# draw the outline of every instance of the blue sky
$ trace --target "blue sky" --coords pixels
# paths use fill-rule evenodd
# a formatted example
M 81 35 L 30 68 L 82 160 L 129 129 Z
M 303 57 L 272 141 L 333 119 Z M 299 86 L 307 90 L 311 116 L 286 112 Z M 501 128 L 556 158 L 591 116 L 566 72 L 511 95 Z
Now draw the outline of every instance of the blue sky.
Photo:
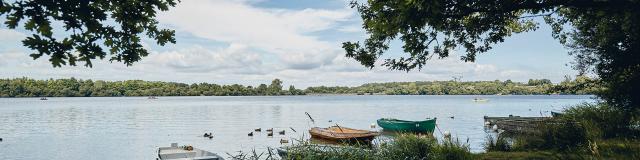
M 320 85 L 332 85 L 351 86 L 374 82 L 450 80 L 452 76 L 462 75 L 464 81 L 507 79 L 518 81 L 525 81 L 531 78 L 548 78 L 555 82 L 562 80 L 565 75 L 574 76 L 577 72 L 572 70 L 569 64 L 572 60 L 565 48 L 552 38 L 550 28 L 539 19 L 540 28 L 535 31 L 512 36 L 489 52 L 479 55 L 476 63 L 466 63 L 459 60 L 460 50 L 449 58 L 430 61 L 424 69 L 410 72 L 390 71 L 382 67 L 376 67 L 370 70 L 361 66 L 353 60 L 344 58 L 344 51 L 339 47 L 343 41 L 363 41 L 365 36 L 358 13 L 348 7 L 348 0 L 188 0 L 167 12 L 163 12 L 157 17 L 163 27 L 175 29 L 178 43 L 161 46 L 154 45 L 154 41 L 146 40 L 145 45 L 152 54 L 130 68 L 120 63 L 110 63 L 105 60 L 95 60 L 93 68 L 67 66 L 60 68 L 52 68 L 46 57 L 33 61 L 28 55 L 31 51 L 22 46 L 20 41 L 30 33 L 21 29 L 9 30 L 5 26 L 0 27 L 0 78 L 29 77 L 40 79 L 74 77 L 84 79 L 118 80 L 139 79 L 156 81 L 195 82 L 254 85 L 268 83 L 275 78 L 283 79 L 286 85 L 292 84 L 301 87 Z M 400 48 L 401 42 L 395 41 L 386 56 L 394 57 L 403 56 Z

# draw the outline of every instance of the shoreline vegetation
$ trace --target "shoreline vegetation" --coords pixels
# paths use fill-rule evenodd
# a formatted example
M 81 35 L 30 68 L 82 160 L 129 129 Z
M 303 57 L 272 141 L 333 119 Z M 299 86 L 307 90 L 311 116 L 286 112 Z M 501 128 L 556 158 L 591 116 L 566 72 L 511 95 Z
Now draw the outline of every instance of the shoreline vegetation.
M 628 126 L 620 116 L 621 112 L 605 103 L 583 103 L 564 110 L 564 114 L 552 119 L 553 123 L 540 123 L 536 132 L 518 133 L 503 131 L 495 135 L 488 135 L 485 142 L 485 151 L 477 153 L 470 152 L 468 141 L 460 141 L 459 137 L 454 137 L 438 139 L 432 136 L 407 133 L 401 133 L 393 136 L 393 140 L 369 145 L 356 144 L 352 145 L 347 144 L 330 146 L 314 144 L 306 140 L 301 140 L 290 146 L 285 147 L 286 154 L 276 157 L 270 153 L 276 153 L 270 150 L 260 154 L 255 149 L 252 153 L 242 153 L 231 157 L 243 157 L 239 159 L 328 159 L 361 160 L 412 159 L 458 159 L 462 160 L 479 159 L 636 159 L 640 158 L 640 142 L 638 138 L 640 131 L 638 120 L 634 120 L 636 125 Z
M 190 84 L 184 83 L 136 80 L 114 81 L 93 80 L 89 79 L 85 80 L 73 78 L 38 80 L 25 77 L 9 79 L 0 79 L 0 97 L 110 97 L 133 96 L 269 96 L 292 95 L 550 95 L 554 94 L 573 95 L 593 95 L 605 89 L 599 85 L 598 80 L 583 76 L 578 76 L 574 79 L 567 77 L 562 82 L 555 84 L 547 79 L 531 79 L 527 82 L 514 82 L 510 80 L 502 81 L 478 81 L 460 82 L 451 80 L 447 81 L 388 82 L 384 83 L 369 83 L 354 87 L 338 86 L 319 86 L 309 87 L 303 90 L 292 85 L 283 90 L 283 81 L 275 79 L 269 84 L 261 84 L 257 86 L 246 86 L 237 84 L 227 85 L 204 83 L 194 83 Z

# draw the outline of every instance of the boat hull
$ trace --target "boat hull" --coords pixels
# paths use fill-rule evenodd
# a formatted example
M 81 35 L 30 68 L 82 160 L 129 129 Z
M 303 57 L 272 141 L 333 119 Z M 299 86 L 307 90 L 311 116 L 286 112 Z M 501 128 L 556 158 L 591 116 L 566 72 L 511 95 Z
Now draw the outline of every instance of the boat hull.
M 379 135 L 378 132 L 363 130 L 351 129 L 351 128 L 332 126 L 334 127 L 324 128 L 314 127 L 309 131 L 313 139 L 314 138 L 324 139 L 326 140 L 342 142 L 369 142 Z
M 432 119 L 423 121 L 409 121 L 394 119 L 388 119 L 385 118 L 377 120 L 377 124 L 385 130 L 391 131 L 408 132 L 428 133 L 433 133 L 436 123 L 436 118 Z

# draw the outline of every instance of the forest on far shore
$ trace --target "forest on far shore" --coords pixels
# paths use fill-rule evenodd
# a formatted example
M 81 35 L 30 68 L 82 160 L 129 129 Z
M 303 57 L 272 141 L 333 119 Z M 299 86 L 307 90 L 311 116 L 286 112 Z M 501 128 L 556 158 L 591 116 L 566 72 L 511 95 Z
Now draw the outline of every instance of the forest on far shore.
M 502 81 L 478 81 L 460 82 L 452 80 L 448 81 L 427 81 L 405 82 L 370 83 L 354 87 L 332 86 L 333 87 L 323 86 L 309 87 L 303 90 L 292 85 L 283 90 L 283 81 L 275 79 L 269 84 L 261 84 L 257 86 L 246 86 L 237 84 L 229 85 L 224 85 L 205 83 L 195 83 L 191 84 L 171 82 L 132 80 L 121 81 L 85 80 L 75 78 L 39 80 L 28 78 L 0 79 L 0 97 L 97 97 L 130 96 L 267 96 L 321 94 L 347 94 L 368 95 L 372 94 L 395 95 L 513 95 L 574 94 L 594 94 L 605 89 L 598 84 L 598 80 L 583 76 L 578 76 L 574 79 L 566 77 L 562 82 L 555 84 L 547 79 L 531 79 L 527 82 L 514 82 L 510 80 Z

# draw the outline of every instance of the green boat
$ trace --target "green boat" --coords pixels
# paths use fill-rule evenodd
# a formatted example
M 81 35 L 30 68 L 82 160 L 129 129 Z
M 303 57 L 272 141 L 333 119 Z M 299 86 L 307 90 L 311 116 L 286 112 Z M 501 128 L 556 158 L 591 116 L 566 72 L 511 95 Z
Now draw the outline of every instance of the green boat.
M 422 121 L 412 121 L 402 120 L 387 118 L 383 118 L 378 120 L 377 119 L 377 124 L 385 130 L 393 131 L 408 132 L 417 132 L 421 133 L 428 132 L 433 133 L 436 123 L 436 118 L 426 120 Z

